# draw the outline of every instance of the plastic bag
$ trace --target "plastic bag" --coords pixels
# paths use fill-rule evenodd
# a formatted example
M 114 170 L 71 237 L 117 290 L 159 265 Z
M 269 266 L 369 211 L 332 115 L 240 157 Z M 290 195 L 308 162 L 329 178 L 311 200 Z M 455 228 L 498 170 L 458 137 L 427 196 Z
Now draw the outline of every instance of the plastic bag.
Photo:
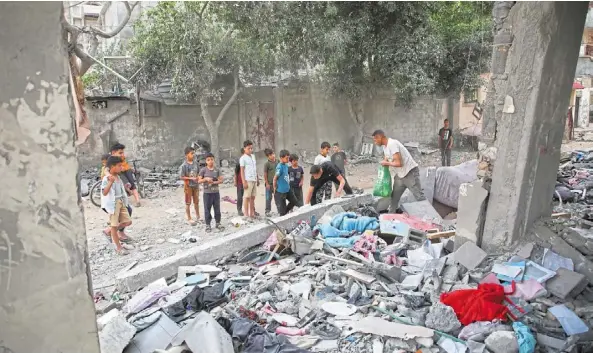
M 392 181 L 390 172 L 389 167 L 385 166 L 380 166 L 378 170 L 377 179 L 374 186 L 373 192 L 373 196 L 384 197 L 390 197 L 392 190 Z

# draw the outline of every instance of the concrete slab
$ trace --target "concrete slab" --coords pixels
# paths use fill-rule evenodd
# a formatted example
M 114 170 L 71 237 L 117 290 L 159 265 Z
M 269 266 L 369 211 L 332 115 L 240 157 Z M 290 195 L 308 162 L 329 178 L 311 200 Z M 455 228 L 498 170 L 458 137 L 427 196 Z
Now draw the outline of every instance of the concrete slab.
M 558 268 L 554 277 L 546 282 L 546 289 L 551 293 L 561 299 L 573 298 L 579 294 L 584 290 L 588 283 L 584 275 L 564 268 Z
M 560 255 L 569 258 L 573 260 L 575 273 L 576 272 L 583 274 L 587 279 L 589 283 L 593 283 L 593 263 L 589 260 L 580 252 L 574 248 L 559 236 L 548 228 L 542 225 L 539 225 L 534 228 L 533 233 L 542 241 L 541 245 L 550 249 Z
M 454 261 L 460 264 L 469 270 L 472 270 L 479 266 L 482 262 L 487 256 L 487 253 L 476 245 L 475 243 L 468 241 L 461 246 L 458 250 L 453 253 Z
M 441 217 L 428 200 L 422 200 L 424 201 L 419 201 L 401 204 L 401 209 L 408 214 L 419 218 L 436 224 L 441 225 L 443 221 L 442 217 Z
M 459 192 L 455 244 L 455 249 L 459 249 L 465 242 L 470 241 L 479 245 L 481 242 L 481 236 L 486 207 L 486 202 L 488 195 L 488 191 L 483 188 L 481 180 L 470 183 L 464 183 L 460 185 Z
M 140 264 L 130 270 L 117 275 L 116 282 L 119 289 L 125 292 L 135 291 L 162 277 L 169 277 L 177 273 L 179 266 L 192 266 L 200 264 L 207 264 L 219 259 L 237 252 L 263 243 L 275 228 L 271 224 L 261 223 L 238 231 L 228 236 L 216 239 L 212 241 L 181 252 L 165 259 Z M 365 204 L 371 204 L 374 199 L 371 193 L 329 200 L 319 205 L 303 207 L 293 213 L 281 217 L 277 217 L 272 220 L 281 227 L 290 229 L 296 226 L 300 220 L 308 220 L 314 215 L 318 220 L 331 206 L 339 205 L 345 208 L 356 207 Z

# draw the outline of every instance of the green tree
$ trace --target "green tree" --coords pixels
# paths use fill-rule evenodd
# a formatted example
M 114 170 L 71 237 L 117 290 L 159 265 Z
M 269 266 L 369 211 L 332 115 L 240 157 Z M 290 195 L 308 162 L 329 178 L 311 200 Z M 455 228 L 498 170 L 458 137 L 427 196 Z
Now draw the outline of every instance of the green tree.
M 374 95 L 377 88 L 390 89 L 397 97 L 396 104 L 409 106 L 417 96 L 435 94 L 458 94 L 465 87 L 476 86 L 484 66 L 477 64 L 477 57 L 489 43 L 483 39 L 488 34 L 479 30 L 489 31 L 489 5 L 480 3 L 391 2 L 246 2 L 230 3 L 218 4 L 223 18 L 253 38 L 264 38 L 274 51 L 278 61 L 278 66 L 294 72 L 303 68 L 311 68 L 314 73 L 313 78 L 322 85 L 330 95 L 347 100 L 351 120 L 356 125 L 355 150 L 359 150 L 366 130 L 367 118 L 364 111 L 365 101 Z
M 232 104 L 236 102 L 244 84 L 256 84 L 264 77 L 273 74 L 274 57 L 263 41 L 245 37 L 241 31 L 221 19 L 213 5 L 206 2 L 161 2 L 147 13 L 136 25 L 136 34 L 131 43 L 132 52 L 137 65 L 142 68 L 139 79 L 144 84 L 155 85 L 171 79 L 171 92 L 178 102 L 200 103 L 202 117 L 209 132 L 213 154 L 219 154 L 219 138 L 218 133 L 221 122 Z M 223 107 L 216 118 L 211 117 L 208 107 L 212 104 L 224 103 Z

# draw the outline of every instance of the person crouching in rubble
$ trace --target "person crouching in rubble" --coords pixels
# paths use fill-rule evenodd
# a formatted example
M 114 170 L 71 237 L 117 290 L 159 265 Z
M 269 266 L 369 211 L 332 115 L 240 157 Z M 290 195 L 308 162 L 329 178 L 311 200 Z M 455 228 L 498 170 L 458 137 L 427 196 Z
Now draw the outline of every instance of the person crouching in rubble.
M 122 171 L 123 167 L 123 161 L 120 157 L 110 156 L 106 165 L 109 171 L 102 180 L 101 187 L 101 208 L 109 214 L 109 218 L 111 229 L 111 235 L 112 241 L 116 248 L 117 255 L 127 255 L 128 253 L 121 243 L 121 235 L 118 229 L 129 227 L 132 223 L 127 207 L 129 203 L 128 197 L 123 183 L 119 175 Z
M 280 216 L 283 216 L 290 212 L 295 206 L 300 207 L 302 206 L 291 189 L 290 184 L 289 170 L 288 167 L 290 153 L 286 150 L 280 150 L 280 161 L 277 165 L 273 182 L 274 198 L 276 202 L 276 206 Z
M 224 228 L 221 224 L 220 199 L 219 186 L 223 181 L 223 177 L 218 168 L 217 169 L 214 162 L 215 156 L 211 153 L 206 154 L 206 166 L 201 169 L 199 173 L 199 183 L 203 184 L 204 211 L 206 226 L 206 233 L 211 231 L 212 210 L 213 208 L 216 225 L 217 230 L 223 230 Z
M 338 184 L 336 193 L 336 197 L 340 197 L 343 190 L 344 192 L 349 195 L 353 194 L 353 191 L 337 167 L 331 162 L 325 162 L 320 165 L 313 165 L 310 170 L 311 178 L 310 185 L 305 203 L 313 205 L 319 203 L 316 194 L 321 191 L 321 188 L 328 183 L 332 183 Z
M 391 167 L 394 174 L 391 201 L 390 212 L 395 213 L 399 206 L 399 202 L 406 189 L 410 190 L 417 201 L 422 201 L 426 199 L 423 193 L 420 181 L 420 175 L 418 165 L 414 160 L 409 152 L 402 143 L 397 140 L 391 138 L 387 138 L 382 130 L 376 130 L 373 134 L 374 143 L 378 146 L 382 146 L 384 151 L 384 159 L 379 163 L 383 166 Z
M 191 209 L 190 207 L 193 201 L 197 221 L 200 221 L 199 200 L 199 187 L 198 180 L 199 166 L 198 162 L 194 160 L 194 149 L 191 147 L 186 147 L 184 151 L 186 159 L 180 167 L 179 171 L 180 179 L 184 181 L 184 194 L 186 214 L 187 221 L 190 225 L 194 226 L 198 223 L 191 218 Z

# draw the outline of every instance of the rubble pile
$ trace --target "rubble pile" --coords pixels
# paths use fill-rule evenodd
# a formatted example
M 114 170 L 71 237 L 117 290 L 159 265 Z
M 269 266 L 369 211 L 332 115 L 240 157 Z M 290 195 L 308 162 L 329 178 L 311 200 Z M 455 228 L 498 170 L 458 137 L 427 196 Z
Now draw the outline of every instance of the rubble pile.
M 588 191 L 593 188 L 593 150 L 584 151 L 580 150 L 574 150 L 569 157 L 565 157 L 561 159 L 557 177 L 557 181 L 555 189 L 554 198 L 562 204 L 568 202 L 572 202 L 584 204 L 593 204 L 593 194 Z
M 592 352 L 593 348 L 590 327 L 593 323 L 593 292 L 588 285 L 593 277 L 593 267 L 587 257 L 593 255 L 593 244 L 585 233 L 579 238 L 587 252 L 581 260 L 571 245 L 561 246 L 571 221 L 557 217 L 549 223 L 557 232 L 545 227 L 536 232 L 539 241 L 518 247 L 513 253 L 489 255 L 472 242 L 465 242 L 455 251 L 455 230 L 443 230 L 443 219 L 427 210 L 423 202 L 401 205 L 406 214 L 378 214 L 372 206 L 366 206 L 347 212 L 339 206 L 334 206 L 319 219 L 301 220 L 293 230 L 277 227 L 262 246 L 244 251 L 210 265 L 181 266 L 174 278 L 163 278 L 128 296 L 117 295 L 110 301 L 99 301 L 103 315 L 99 320 L 101 346 L 104 353 L 200 352 L 291 353 L 319 352 L 364 353 L 422 352 L 471 353 Z

